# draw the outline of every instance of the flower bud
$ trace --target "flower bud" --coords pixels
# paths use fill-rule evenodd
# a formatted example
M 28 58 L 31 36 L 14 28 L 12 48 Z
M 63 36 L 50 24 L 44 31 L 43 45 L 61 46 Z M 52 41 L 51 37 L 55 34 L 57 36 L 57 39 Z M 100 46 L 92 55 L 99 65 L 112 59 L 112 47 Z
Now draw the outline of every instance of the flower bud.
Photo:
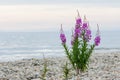
M 61 27 L 60 34 L 60 38 L 62 42 L 62 44 L 65 44 L 66 42 L 66 38 L 64 32 L 62 28 L 62 24 Z

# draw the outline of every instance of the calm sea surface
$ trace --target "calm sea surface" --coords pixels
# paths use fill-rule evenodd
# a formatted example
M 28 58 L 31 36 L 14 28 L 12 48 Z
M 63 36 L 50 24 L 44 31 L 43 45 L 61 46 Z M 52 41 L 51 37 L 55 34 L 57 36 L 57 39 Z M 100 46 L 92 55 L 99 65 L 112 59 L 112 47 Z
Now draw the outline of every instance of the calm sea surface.
M 63 56 L 65 55 L 63 47 L 61 46 L 61 42 L 59 38 L 59 32 L 0 32 L 0 61 L 8 61 L 17 60 L 25 58 L 38 58 L 43 57 L 43 53 L 46 56 Z M 108 52 L 116 51 L 120 51 L 120 31 L 102 31 L 101 34 L 101 43 L 99 47 L 96 47 L 95 51 L 98 52 L 105 52 L 110 51 Z M 67 38 L 67 43 L 70 48 L 70 42 L 71 33 L 67 32 L 65 33 L 68 39 Z M 95 33 L 93 36 L 94 37 Z

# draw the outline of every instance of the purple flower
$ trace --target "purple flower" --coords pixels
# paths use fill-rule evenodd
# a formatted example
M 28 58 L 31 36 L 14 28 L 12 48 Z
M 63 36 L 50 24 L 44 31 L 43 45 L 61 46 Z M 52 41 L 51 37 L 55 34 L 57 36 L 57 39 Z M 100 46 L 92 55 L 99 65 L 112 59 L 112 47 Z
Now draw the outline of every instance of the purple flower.
M 101 41 L 100 36 L 96 36 L 94 40 L 96 46 L 98 46 L 100 43 L 100 39 Z
M 65 44 L 66 43 L 66 39 L 65 34 L 62 34 L 61 32 L 60 36 L 62 43 Z
M 80 17 L 79 11 L 77 11 L 78 15 L 76 20 L 76 24 L 79 25 L 82 23 L 82 19 Z
M 88 28 L 88 23 L 84 22 L 86 23 L 83 23 L 82 27 L 84 30 Z
M 85 40 L 89 42 L 89 40 L 91 40 L 92 35 L 91 34 L 91 30 L 89 29 L 88 28 L 85 32 L 85 37 L 84 35 Z
M 81 31 L 80 27 L 76 27 L 75 30 L 74 36 L 75 38 L 80 36 L 81 35 Z
M 75 32 L 76 34 L 80 34 L 80 27 L 76 28 L 75 27 Z
M 75 26 L 74 32 L 72 31 L 71 44 L 72 46 L 74 43 L 75 39 L 79 37 L 81 34 L 81 28 L 79 26 Z M 73 33 L 74 33 L 74 34 L 73 35 Z
M 60 38 L 62 42 L 62 44 L 65 44 L 66 42 L 66 38 L 64 32 L 62 28 L 62 24 L 61 27 L 60 34 Z
M 97 26 L 98 29 L 97 30 L 96 36 L 94 40 L 96 46 L 98 46 L 100 43 L 101 38 L 100 37 L 100 33 L 98 23 Z
M 89 23 L 86 18 L 86 16 L 84 16 L 84 21 L 82 27 L 83 31 L 84 30 L 88 29 L 89 25 Z
M 80 17 L 76 19 L 76 24 L 78 24 L 78 25 L 82 23 L 82 21 Z
M 91 30 L 89 28 L 87 31 L 86 29 L 86 34 L 91 35 Z

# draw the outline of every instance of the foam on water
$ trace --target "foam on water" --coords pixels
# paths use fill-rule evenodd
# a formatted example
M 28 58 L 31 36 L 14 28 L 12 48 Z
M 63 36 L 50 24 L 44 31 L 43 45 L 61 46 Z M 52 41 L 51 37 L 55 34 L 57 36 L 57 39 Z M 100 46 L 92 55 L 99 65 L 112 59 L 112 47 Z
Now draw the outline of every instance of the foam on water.
M 61 42 L 59 38 L 59 33 L 55 32 L 1 32 L 0 35 L 0 61 L 11 61 L 18 60 L 26 58 L 39 58 L 43 57 L 43 53 L 46 56 L 65 56 L 64 50 L 61 44 Z M 111 52 L 120 51 L 120 37 L 118 37 L 120 33 L 120 31 L 114 32 L 116 31 L 110 32 L 109 32 L 103 31 L 105 32 L 101 32 L 101 43 L 99 47 L 96 47 L 95 52 Z M 71 36 L 69 32 L 66 33 L 67 39 L 67 44 L 71 44 L 70 43 Z M 72 45 L 68 45 L 69 47 Z
M 38 53 L 24 54 L 14 54 L 10 55 L 12 54 L 7 55 L 9 54 L 5 55 L 1 55 L 0 58 L 0 62 L 4 62 L 3 61 L 5 62 L 8 61 L 12 61 L 24 59 L 36 58 L 40 58 L 38 59 L 43 58 L 43 54 L 45 57 L 55 57 L 60 56 L 64 56 L 66 55 L 62 52 L 63 53 L 57 53 L 59 54 L 53 53 Z

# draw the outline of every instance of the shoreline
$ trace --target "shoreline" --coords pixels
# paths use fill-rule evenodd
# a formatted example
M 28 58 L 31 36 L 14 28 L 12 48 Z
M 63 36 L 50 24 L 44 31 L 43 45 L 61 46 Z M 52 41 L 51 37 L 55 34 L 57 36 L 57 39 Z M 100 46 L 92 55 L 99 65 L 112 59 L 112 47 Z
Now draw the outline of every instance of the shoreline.
M 1 55 L 0 58 L 0 63 L 3 62 L 9 62 L 20 61 L 26 59 L 30 59 L 34 58 L 39 59 L 43 59 L 43 55 L 45 55 L 46 58 L 53 57 L 53 58 L 56 57 L 65 57 L 66 56 L 65 52 L 60 52 L 62 53 L 41 53 L 27 54 L 15 54 L 9 55 L 11 54 L 7 55 Z M 101 50 L 103 51 L 99 50 L 101 51 L 96 51 L 96 50 L 92 53 L 95 54 L 106 54 L 110 53 L 108 54 L 113 53 L 120 53 L 119 49 L 118 51 L 114 50 L 116 51 L 112 50 L 113 51 L 109 50 L 105 50 L 107 51 Z
M 120 52 L 113 52 L 111 53 L 94 53 L 91 55 L 89 67 L 88 71 L 87 71 L 81 75 L 80 79 L 85 80 L 91 80 L 89 79 L 96 80 L 118 80 L 120 79 L 119 74 L 120 76 Z M 0 80 L 3 78 L 5 78 L 11 80 L 32 80 L 40 78 L 39 77 L 42 73 L 44 62 L 43 58 L 39 59 L 34 58 L 30 59 L 26 59 L 20 60 L 9 62 L 0 62 Z M 63 72 L 62 69 L 63 65 L 67 62 L 69 62 L 67 58 L 65 56 L 62 56 L 58 57 L 46 57 L 48 63 L 48 67 L 49 71 L 47 73 L 47 80 L 62 80 L 63 76 Z M 68 80 L 72 80 L 73 76 L 73 74 L 75 74 L 74 70 L 71 69 L 71 75 L 72 75 L 70 79 Z

